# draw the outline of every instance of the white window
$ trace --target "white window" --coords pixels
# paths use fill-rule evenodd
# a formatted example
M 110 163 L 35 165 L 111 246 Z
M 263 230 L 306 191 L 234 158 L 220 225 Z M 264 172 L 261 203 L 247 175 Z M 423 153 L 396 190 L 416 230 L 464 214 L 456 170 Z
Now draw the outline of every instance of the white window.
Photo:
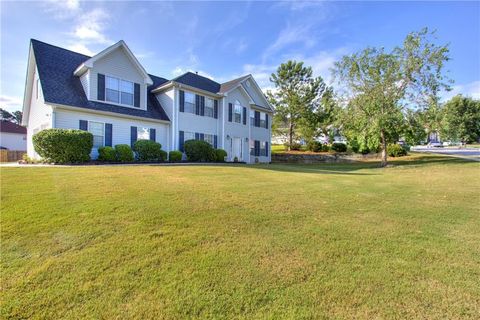
M 147 128 L 137 127 L 137 140 L 150 140 L 150 128 Z
M 184 134 L 184 141 L 193 140 L 195 140 L 195 133 L 193 132 L 189 132 L 185 131 Z
M 243 122 L 242 121 L 242 111 L 243 107 L 242 106 L 238 100 L 235 101 L 234 110 L 234 122 L 239 123 Z
M 261 141 L 260 144 L 260 156 L 267 156 L 266 143 L 265 141 Z
M 106 76 L 106 101 L 133 106 L 134 104 L 134 86 L 133 82 L 122 80 L 112 77 Z
M 93 136 L 93 147 L 96 148 L 102 147 L 104 144 L 104 124 L 99 122 L 88 121 L 88 130 Z
M 250 155 L 255 156 L 255 140 L 251 139 L 249 139 Z
M 255 125 L 255 111 L 252 109 L 250 109 L 250 125 L 253 126 Z
M 210 98 L 205 98 L 205 110 L 204 115 L 210 117 L 214 117 L 214 100 Z
M 204 134 L 204 141 L 205 141 L 212 145 L 213 147 L 214 145 L 214 135 L 210 134 Z
M 266 124 L 266 113 L 260 112 L 260 126 L 261 128 L 265 128 L 267 127 Z
M 184 112 L 187 112 L 195 114 L 195 94 L 189 92 L 185 92 L 184 97 Z

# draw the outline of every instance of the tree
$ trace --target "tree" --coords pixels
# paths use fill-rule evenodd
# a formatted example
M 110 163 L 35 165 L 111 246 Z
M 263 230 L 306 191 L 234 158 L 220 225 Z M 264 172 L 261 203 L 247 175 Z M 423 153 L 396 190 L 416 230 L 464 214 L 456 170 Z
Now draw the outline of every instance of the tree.
M 4 109 L 0 108 L 0 115 L 2 120 L 4 120 L 14 122 L 18 124 L 21 124 L 22 119 L 22 115 L 23 115 L 21 111 L 15 111 L 11 113 L 8 111 Z
M 346 110 L 348 117 L 344 119 L 343 125 L 351 136 L 356 136 L 373 148 L 378 143 L 382 152 L 381 166 L 387 166 L 387 144 L 396 140 L 401 133 L 399 129 L 403 127 L 404 121 L 403 111 L 405 107 L 414 105 L 421 108 L 425 108 L 437 99 L 439 90 L 449 89 L 448 80 L 443 76 L 442 71 L 445 61 L 449 60 L 447 46 L 435 46 L 430 39 L 435 35 L 424 29 L 407 35 L 401 47 L 396 47 L 390 52 L 386 52 L 384 48 L 369 48 L 349 56 L 345 56 L 335 64 L 333 71 L 335 77 L 346 89 L 348 102 Z
M 480 100 L 476 100 L 468 97 L 464 97 L 461 95 L 457 95 L 444 104 L 443 112 L 442 127 L 441 134 L 443 138 L 449 139 L 455 141 L 459 141 L 467 143 L 478 142 L 480 138 Z
M 313 78 L 311 67 L 303 67 L 303 62 L 289 61 L 278 66 L 277 72 L 271 75 L 270 81 L 274 83 L 276 91 L 269 91 L 267 94 L 271 103 L 275 109 L 275 117 L 274 119 L 277 124 L 286 124 L 288 133 L 289 149 L 293 142 L 298 127 L 306 116 L 313 111 L 320 98 L 321 94 L 326 87 L 321 78 Z
M 405 115 L 405 126 L 403 135 L 407 144 L 412 145 L 416 145 L 426 140 L 427 136 L 427 133 L 424 122 L 424 113 L 420 110 L 415 110 L 407 109 Z
M 300 131 L 302 132 L 302 136 L 308 141 L 313 139 L 321 134 L 328 138 L 333 134 L 334 124 L 338 115 L 338 105 L 335 101 L 333 87 L 328 87 L 323 84 L 323 79 L 320 87 L 325 89 L 319 91 L 320 98 L 318 104 L 314 104 L 312 109 L 308 111 L 300 123 Z

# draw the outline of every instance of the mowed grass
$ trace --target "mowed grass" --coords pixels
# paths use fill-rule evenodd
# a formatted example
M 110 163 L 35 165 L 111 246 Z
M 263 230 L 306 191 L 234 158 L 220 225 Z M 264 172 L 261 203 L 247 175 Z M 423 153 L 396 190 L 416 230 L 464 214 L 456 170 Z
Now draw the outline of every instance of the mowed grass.
M 467 162 L 449 157 L 427 155 L 394 162 L 392 167 L 381 169 L 374 163 L 356 164 L 221 166 L 108 166 L 1 169 L 1 318 L 74 319 L 182 319 L 186 318 L 247 319 L 371 319 L 378 318 L 427 319 L 480 318 L 480 167 L 478 162 Z

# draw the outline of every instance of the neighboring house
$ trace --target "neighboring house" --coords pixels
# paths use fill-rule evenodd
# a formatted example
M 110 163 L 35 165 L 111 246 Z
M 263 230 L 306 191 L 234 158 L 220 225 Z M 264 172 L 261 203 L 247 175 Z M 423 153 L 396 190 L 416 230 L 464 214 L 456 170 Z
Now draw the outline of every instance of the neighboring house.
M 120 41 L 92 57 L 87 56 L 35 40 L 31 40 L 23 112 L 23 124 L 27 126 L 27 150 L 30 157 L 38 157 L 33 150 L 32 135 L 46 128 L 62 128 L 87 130 L 95 136 L 91 157 L 97 157 L 97 147 L 124 144 L 132 145 L 138 139 L 149 139 L 161 143 L 163 151 L 184 150 L 184 142 L 191 139 L 208 141 L 213 146 L 227 151 L 227 161 L 236 159 L 250 163 L 270 161 L 271 122 L 273 110 L 251 74 L 221 84 L 202 76 L 189 72 L 170 80 L 148 74 L 124 42 Z
M 5 120 L 1 120 L 0 125 L 0 145 L 1 149 L 5 149 L 17 151 L 27 151 L 27 129 L 23 126 Z

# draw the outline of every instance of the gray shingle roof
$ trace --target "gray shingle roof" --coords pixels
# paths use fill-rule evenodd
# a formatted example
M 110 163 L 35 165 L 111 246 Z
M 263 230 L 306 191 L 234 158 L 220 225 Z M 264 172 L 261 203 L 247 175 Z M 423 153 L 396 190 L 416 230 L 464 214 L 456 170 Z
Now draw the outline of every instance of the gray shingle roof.
M 136 109 L 98 102 L 88 100 L 85 94 L 79 78 L 73 74 L 76 68 L 82 63 L 91 57 L 33 39 L 32 38 L 31 42 L 42 86 L 45 102 L 83 108 L 93 110 L 110 112 L 139 117 L 170 121 L 162 107 L 151 91 L 154 88 L 168 81 L 169 80 L 156 76 L 150 75 L 154 83 L 148 89 L 147 110 Z
M 223 93 L 224 93 L 230 90 L 235 87 L 244 80 L 249 77 L 250 77 L 250 75 L 246 75 L 229 81 L 221 84 L 220 91 L 218 92 Z
M 184 74 L 177 77 L 171 80 L 173 81 L 187 85 L 213 93 L 218 93 L 220 89 L 220 84 L 210 79 L 191 72 L 188 72 Z

